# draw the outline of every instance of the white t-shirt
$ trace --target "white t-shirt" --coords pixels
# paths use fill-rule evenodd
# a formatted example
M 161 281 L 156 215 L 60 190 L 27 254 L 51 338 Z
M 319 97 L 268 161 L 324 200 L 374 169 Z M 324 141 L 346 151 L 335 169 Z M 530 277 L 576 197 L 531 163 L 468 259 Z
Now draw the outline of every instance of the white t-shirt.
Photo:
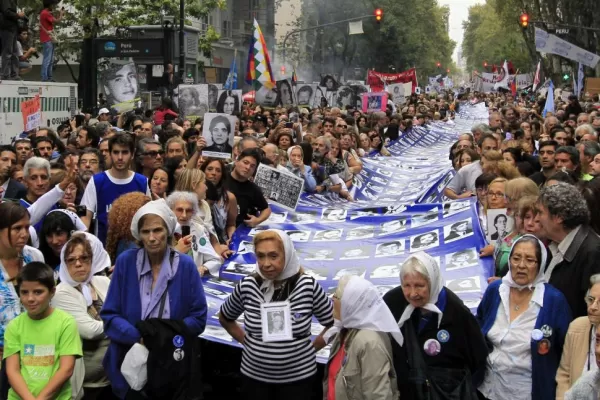
M 97 211 L 97 199 L 96 190 L 95 186 L 94 179 L 90 179 L 86 187 L 85 191 L 81 200 L 80 204 L 86 206 L 86 209 L 93 212 L 95 214 Z M 117 185 L 124 185 L 128 184 L 134 179 L 135 173 L 131 171 L 131 175 L 127 178 L 123 179 L 119 179 L 112 177 L 109 170 L 105 171 L 108 178 L 111 182 Z M 151 197 L 151 193 L 149 188 L 147 188 L 146 193 L 147 197 Z

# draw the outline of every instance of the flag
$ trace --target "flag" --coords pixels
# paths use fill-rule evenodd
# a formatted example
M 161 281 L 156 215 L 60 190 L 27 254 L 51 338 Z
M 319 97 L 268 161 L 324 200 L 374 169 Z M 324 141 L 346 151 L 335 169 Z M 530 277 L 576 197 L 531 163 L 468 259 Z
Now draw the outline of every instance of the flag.
M 503 88 L 507 90 L 509 90 L 509 75 L 507 61 L 505 60 L 503 67 L 503 72 L 501 73 L 502 79 L 494 85 L 494 90 L 498 90 L 498 88 Z
M 258 22 L 254 18 L 253 31 L 248 56 L 246 76 L 246 83 L 251 84 L 258 82 L 270 89 L 276 86 L 270 63 L 270 60 L 266 43 Z
M 292 83 L 295 84 L 297 83 L 298 79 L 295 69 L 295 68 L 294 66 L 292 77 Z
M 554 82 L 550 81 L 546 97 L 546 102 L 542 114 L 545 119 L 547 113 L 550 112 L 554 113 L 554 88 L 553 83 Z
M 536 90 L 536 89 L 540 82 L 540 75 L 541 61 L 539 61 L 537 67 L 534 79 L 532 90 L 534 93 Z
M 580 98 L 582 90 L 583 90 L 585 73 L 584 75 L 584 67 L 582 63 L 579 63 L 578 77 L 577 80 L 578 84 L 577 85 L 577 89 L 575 93 L 576 94 L 578 98 Z
M 516 97 L 517 95 L 517 81 L 516 74 L 512 79 L 510 85 L 511 93 L 513 97 Z
M 231 63 L 230 70 L 225 83 L 224 85 L 224 89 L 229 90 L 233 90 L 237 89 L 237 49 L 234 53 L 234 58 Z
M 515 73 L 515 69 L 512 63 L 513 62 L 509 60 L 507 63 L 507 68 L 508 66 L 507 72 L 512 75 L 516 74 Z

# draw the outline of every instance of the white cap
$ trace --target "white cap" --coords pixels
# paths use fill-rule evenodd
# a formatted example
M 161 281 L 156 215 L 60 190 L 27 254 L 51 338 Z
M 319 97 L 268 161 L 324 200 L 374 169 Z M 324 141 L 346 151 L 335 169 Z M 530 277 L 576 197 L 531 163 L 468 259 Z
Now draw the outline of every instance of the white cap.
M 109 109 L 105 108 L 103 108 L 99 110 L 98 116 L 102 115 L 103 114 L 108 114 L 110 113 Z

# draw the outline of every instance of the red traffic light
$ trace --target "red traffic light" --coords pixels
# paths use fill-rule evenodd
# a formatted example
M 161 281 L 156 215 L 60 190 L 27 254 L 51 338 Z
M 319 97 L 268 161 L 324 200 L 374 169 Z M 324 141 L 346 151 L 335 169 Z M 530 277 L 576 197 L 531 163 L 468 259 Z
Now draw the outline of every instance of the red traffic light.
M 383 16 L 383 12 L 382 9 L 378 9 L 380 8 L 376 9 L 374 13 L 375 17 L 375 18 L 378 23 L 382 21 Z
M 523 28 L 527 28 L 529 23 L 529 15 L 526 13 L 522 13 L 520 17 L 520 23 L 522 27 Z
M 436 65 L 438 68 L 441 67 L 441 62 L 437 62 Z
M 282 75 L 285 74 L 286 69 L 285 66 L 282 65 L 281 68 L 281 73 Z
M 447 73 L 450 73 L 450 69 L 447 69 Z

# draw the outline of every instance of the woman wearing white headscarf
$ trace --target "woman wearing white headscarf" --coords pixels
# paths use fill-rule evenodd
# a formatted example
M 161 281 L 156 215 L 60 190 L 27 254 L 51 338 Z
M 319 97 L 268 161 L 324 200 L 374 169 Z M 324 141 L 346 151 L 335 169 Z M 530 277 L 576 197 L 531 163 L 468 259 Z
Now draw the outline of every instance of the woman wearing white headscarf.
M 422 251 L 412 255 L 402 264 L 400 274 L 401 286 L 388 291 L 383 298 L 397 322 L 403 337 L 400 344 L 392 341 L 394 364 L 398 379 L 398 386 L 402 399 L 416 400 L 427 399 L 430 391 L 439 396 L 434 398 L 468 400 L 477 399 L 477 393 L 473 382 L 484 369 L 488 350 L 484 338 L 474 317 L 462 301 L 450 290 L 443 285 L 443 280 L 436 260 Z
M 231 336 L 243 345 L 241 368 L 244 379 L 242 390 L 246 400 L 304 400 L 312 390 L 315 375 L 317 371 L 316 364 L 315 348 L 311 340 L 311 320 L 314 315 L 321 324 L 327 327 L 333 325 L 332 305 L 322 288 L 313 277 L 303 272 L 291 238 L 282 230 L 266 230 L 254 236 L 254 246 L 258 267 L 255 273 L 244 278 L 222 305 L 218 320 Z M 244 313 L 245 330 L 235 321 Z
M 75 318 L 84 349 L 83 357 L 76 360 L 75 369 L 71 379 L 74 398 L 80 398 L 84 390 L 86 399 L 97 399 L 110 384 L 102 366 L 102 362 L 110 341 L 105 336 L 102 321 L 99 314 L 105 300 L 110 281 L 106 276 L 96 276 L 111 266 L 110 260 L 100 241 L 95 237 L 87 233 L 74 233 L 62 249 L 60 258 L 61 262 L 59 272 L 60 283 L 56 288 L 56 292 L 52 300 L 52 305 L 69 313 Z
M 301 146 L 296 145 L 289 148 L 287 152 L 289 160 L 286 166 L 287 170 L 296 176 L 302 178 L 304 181 L 304 191 L 309 192 L 314 192 L 317 184 L 311 168 L 310 166 L 304 165 L 304 155 L 303 150 Z
M 402 341 L 400 330 L 392 314 L 383 301 L 376 287 L 370 282 L 357 276 L 345 276 L 340 279 L 338 287 L 333 296 L 333 315 L 341 329 L 336 335 L 332 344 L 328 362 L 325 369 L 323 385 L 324 400 L 391 400 L 399 398 L 392 356 L 392 348 L 389 336 L 385 333 L 390 333 L 395 340 Z
M 117 258 L 108 293 L 100 315 L 104 323 L 105 333 L 111 341 L 103 363 L 115 394 L 123 399 L 131 389 L 120 370 L 125 355 L 134 344 L 141 342 L 142 336 L 136 324 L 149 318 L 182 320 L 192 335 L 202 334 L 206 323 L 207 307 L 201 279 L 191 258 L 174 250 L 169 244 L 176 226 L 176 217 L 163 199 L 147 203 L 136 212 L 131 223 L 131 233 L 140 244 L 141 248 L 127 250 Z
M 538 400 L 555 399 L 556 389 L 555 379 L 562 352 L 565 338 L 571 319 L 571 311 L 563 294 L 545 282 L 543 266 L 546 265 L 547 253 L 544 244 L 532 235 L 524 235 L 515 242 L 511 249 L 508 262 L 509 271 L 503 278 L 489 285 L 478 308 L 477 317 L 489 343 L 494 347 L 488 357 L 485 378 L 479 389 L 484 398 L 496 400 L 508 399 L 513 400 Z

